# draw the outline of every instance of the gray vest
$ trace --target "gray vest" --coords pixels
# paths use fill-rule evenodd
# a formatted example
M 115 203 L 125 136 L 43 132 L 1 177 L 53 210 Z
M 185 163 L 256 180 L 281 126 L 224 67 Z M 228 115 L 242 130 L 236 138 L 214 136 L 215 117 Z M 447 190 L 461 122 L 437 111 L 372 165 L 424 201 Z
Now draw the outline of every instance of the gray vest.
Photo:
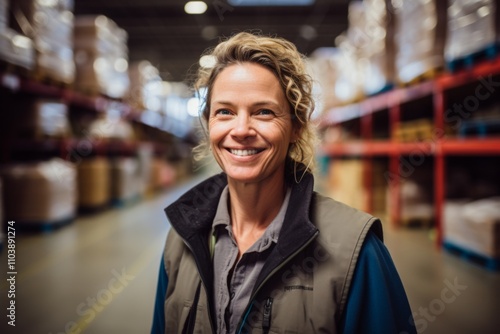
M 312 192 L 312 185 L 292 187 L 292 198 L 278 243 L 266 263 L 273 263 L 268 268 L 264 268 L 242 322 L 239 333 L 337 333 L 347 299 L 358 257 L 365 238 L 371 228 L 382 241 L 382 228 L 379 220 L 363 212 Z M 169 278 L 165 304 L 166 333 L 182 333 L 187 321 L 197 288 L 202 280 L 193 333 L 210 333 L 214 332 L 211 316 L 212 311 L 210 271 L 209 252 L 209 231 L 200 239 L 197 231 L 204 231 L 203 224 L 196 216 L 211 216 L 203 212 L 181 214 L 166 210 L 173 227 L 168 234 L 164 255 L 165 267 Z M 190 229 L 172 221 L 188 217 L 194 226 Z M 202 256 L 194 255 L 206 248 Z M 281 238 L 284 232 L 287 238 Z

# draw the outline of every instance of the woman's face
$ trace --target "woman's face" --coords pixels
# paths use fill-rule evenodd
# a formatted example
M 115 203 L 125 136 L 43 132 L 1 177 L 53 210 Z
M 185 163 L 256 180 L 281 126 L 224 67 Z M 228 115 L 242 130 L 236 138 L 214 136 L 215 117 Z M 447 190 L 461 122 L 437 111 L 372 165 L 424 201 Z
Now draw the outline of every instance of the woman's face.
M 209 119 L 208 123 L 210 146 L 217 161 L 228 177 L 234 181 L 249 183 L 260 182 L 264 180 L 278 180 L 284 178 L 284 164 L 289 145 L 295 138 L 291 118 L 289 105 L 277 79 L 273 73 L 261 65 L 251 63 L 233 64 L 224 69 L 217 77 L 212 88 Z

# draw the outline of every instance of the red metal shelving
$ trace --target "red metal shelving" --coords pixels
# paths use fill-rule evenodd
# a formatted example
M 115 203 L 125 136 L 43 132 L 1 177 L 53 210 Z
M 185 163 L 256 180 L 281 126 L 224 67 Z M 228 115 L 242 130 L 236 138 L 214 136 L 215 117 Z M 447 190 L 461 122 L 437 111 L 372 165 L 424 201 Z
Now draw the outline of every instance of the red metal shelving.
M 393 134 L 400 121 L 402 110 L 401 106 L 428 96 L 433 98 L 433 120 L 435 129 L 445 129 L 445 114 L 448 92 L 452 89 L 459 89 L 467 85 L 471 88 L 477 82 L 478 86 L 483 86 L 482 93 L 492 92 L 500 86 L 500 81 L 493 80 L 493 76 L 500 75 L 500 58 L 493 61 L 486 61 L 470 69 L 451 74 L 444 74 L 433 80 L 428 81 L 406 88 L 401 88 L 376 96 L 368 98 L 362 102 L 333 109 L 318 121 L 319 129 L 356 119 L 360 119 L 361 129 L 360 139 L 345 142 L 327 143 L 322 146 L 322 153 L 328 156 L 337 157 L 345 156 L 362 158 L 365 163 L 364 184 L 371 199 L 370 190 L 371 174 L 373 169 L 372 162 L 372 157 L 383 156 L 389 157 L 389 172 L 393 175 L 398 175 L 400 167 L 400 157 L 415 154 L 432 157 L 434 161 L 434 178 L 436 241 L 436 245 L 440 247 L 442 240 L 442 215 L 445 198 L 445 183 L 446 157 L 456 155 L 500 155 L 500 137 L 474 138 L 450 138 L 438 135 L 431 140 L 421 142 L 407 143 L 398 142 L 392 135 L 385 140 L 374 140 L 372 136 L 373 132 L 373 119 L 372 114 L 387 109 L 389 113 L 389 133 Z M 390 183 L 391 189 L 390 193 L 392 206 L 389 213 L 392 222 L 398 223 L 400 216 L 400 187 L 399 180 L 396 176 Z M 476 96 L 479 88 L 475 89 Z

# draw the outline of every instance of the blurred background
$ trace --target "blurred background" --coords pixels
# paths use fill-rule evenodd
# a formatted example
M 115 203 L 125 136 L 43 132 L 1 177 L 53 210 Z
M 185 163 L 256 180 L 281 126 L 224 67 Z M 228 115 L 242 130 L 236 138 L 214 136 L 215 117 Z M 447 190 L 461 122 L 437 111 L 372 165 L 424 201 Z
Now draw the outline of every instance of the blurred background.
M 213 67 L 213 60 L 203 52 L 236 32 L 249 31 L 287 38 L 305 55 L 307 68 L 315 83 L 316 107 L 312 116 L 321 138 L 317 153 L 316 190 L 383 219 L 386 242 L 405 286 L 419 333 L 498 333 L 500 326 L 500 121 L 500 0 L 218 0 L 200 1 L 174 0 L 0 0 L 0 255 L 1 333 L 149 333 L 151 323 L 158 270 L 168 225 L 162 209 L 203 178 L 219 171 L 212 160 L 194 164 L 191 151 L 204 135 L 198 116 L 201 97 L 191 89 L 198 67 Z

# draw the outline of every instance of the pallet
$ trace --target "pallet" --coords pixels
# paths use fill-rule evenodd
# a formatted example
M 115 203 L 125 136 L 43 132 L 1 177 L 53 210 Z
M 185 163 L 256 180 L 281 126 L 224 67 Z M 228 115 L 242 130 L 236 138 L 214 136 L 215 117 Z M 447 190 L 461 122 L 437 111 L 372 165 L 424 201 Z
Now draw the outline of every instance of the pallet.
M 466 261 L 480 266 L 489 270 L 496 271 L 500 271 L 500 257 L 492 257 L 488 256 L 469 250 L 450 242 L 446 241 L 443 244 L 443 248 L 450 253 L 458 256 Z
M 24 78 L 28 78 L 30 75 L 31 71 L 28 69 L 24 67 L 14 64 L 11 63 L 4 60 L 0 59 L 0 71 L 1 73 L 14 75 Z
M 100 213 L 106 210 L 110 207 L 109 203 L 104 203 L 106 204 L 102 204 L 93 206 L 79 206 L 78 209 L 78 213 L 81 215 L 91 215 L 95 214 Z
M 436 78 L 444 72 L 444 68 L 442 67 L 438 67 L 436 68 L 431 68 L 427 70 L 421 74 L 410 80 L 406 82 L 401 82 L 403 81 L 398 82 L 398 86 L 401 87 L 406 88 L 417 85 L 424 82 L 435 79 Z
M 493 43 L 478 51 L 472 53 L 446 62 L 446 67 L 449 72 L 454 73 L 462 69 L 470 69 L 478 63 L 485 61 L 491 61 L 495 59 L 499 55 L 500 51 L 500 45 L 497 43 Z
M 475 134 L 480 138 L 484 138 L 493 134 L 500 134 L 500 119 L 491 119 L 489 120 L 473 120 L 465 121 L 461 122 L 458 132 L 458 136 L 461 138 L 465 138 L 469 134 Z
M 70 224 L 74 221 L 75 217 L 70 217 L 62 219 L 53 221 L 24 222 L 22 221 L 16 221 L 16 231 L 27 233 L 50 233 L 61 228 Z
M 399 123 L 399 126 L 394 130 L 393 137 L 400 142 L 417 142 L 421 141 L 432 140 L 434 136 L 434 128 L 431 120 L 425 119 L 417 120 Z

